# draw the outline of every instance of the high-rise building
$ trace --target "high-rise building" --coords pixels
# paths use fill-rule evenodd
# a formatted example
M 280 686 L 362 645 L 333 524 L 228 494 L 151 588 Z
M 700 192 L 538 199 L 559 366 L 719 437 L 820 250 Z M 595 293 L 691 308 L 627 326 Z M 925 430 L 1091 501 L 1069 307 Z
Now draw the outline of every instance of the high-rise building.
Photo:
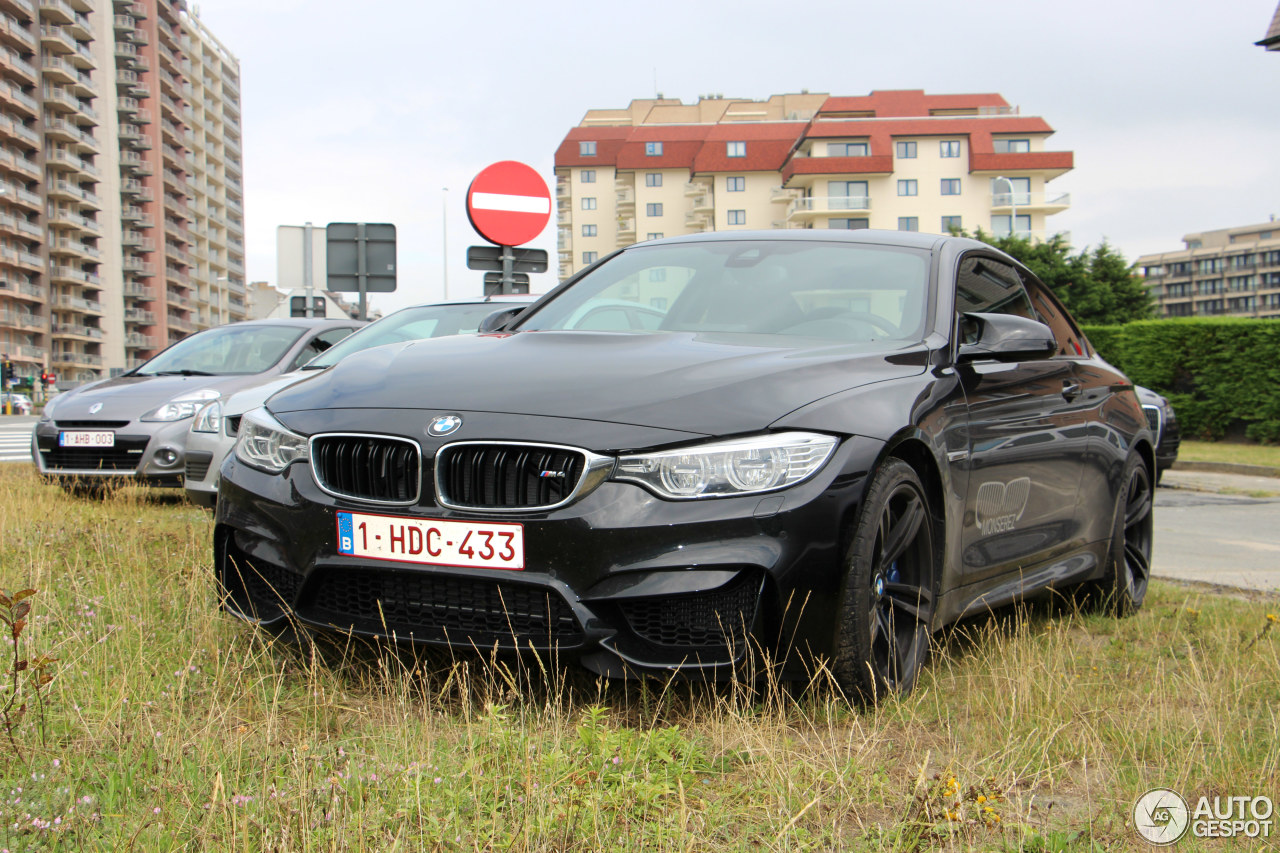
M 193 330 L 245 317 L 238 62 L 178 0 L 0 0 L 0 297 L 0 348 L 11 357 L 20 378 L 53 372 L 67 386 L 128 368 Z
M 1231 316 L 1280 319 L 1280 220 L 1258 224 L 1189 234 L 1183 237 L 1183 249 L 1139 257 L 1136 262 L 1146 279 L 1149 291 L 1156 301 L 1158 317 Z
M 1046 237 L 1046 217 L 1069 208 L 1069 195 L 1048 190 L 1046 184 L 1073 168 L 1073 153 L 1044 149 L 1053 129 L 1042 118 L 1023 116 L 998 94 L 935 95 L 911 90 L 872 92 L 869 96 L 843 97 L 807 93 L 775 95 L 761 102 L 708 95 L 689 105 L 673 99 L 634 100 L 626 109 L 588 111 L 580 124 L 569 131 L 555 154 L 559 262 L 563 278 L 616 248 L 647 239 L 712 230 L 791 228 L 877 228 L 945 233 L 961 229 Z

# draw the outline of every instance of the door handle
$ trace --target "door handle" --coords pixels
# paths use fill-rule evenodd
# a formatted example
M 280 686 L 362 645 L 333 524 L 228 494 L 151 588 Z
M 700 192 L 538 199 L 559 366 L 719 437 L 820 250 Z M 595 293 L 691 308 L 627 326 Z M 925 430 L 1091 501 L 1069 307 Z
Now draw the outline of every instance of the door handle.
M 1062 395 L 1066 400 L 1071 401 L 1080 396 L 1082 389 L 1081 385 L 1077 382 L 1069 380 L 1063 380 Z

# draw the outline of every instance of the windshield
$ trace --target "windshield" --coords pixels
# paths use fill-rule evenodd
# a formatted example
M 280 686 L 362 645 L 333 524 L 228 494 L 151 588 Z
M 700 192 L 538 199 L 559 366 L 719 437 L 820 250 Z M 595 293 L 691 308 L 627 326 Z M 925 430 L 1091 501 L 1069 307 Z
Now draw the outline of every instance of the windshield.
M 298 326 L 252 325 L 233 324 L 203 331 L 179 341 L 138 368 L 136 375 L 184 374 L 189 375 L 250 375 L 264 372 L 275 366 L 308 329 Z
M 596 331 L 732 333 L 845 342 L 915 342 L 923 337 L 927 302 L 929 253 L 919 250 L 865 244 L 756 240 L 642 246 L 625 252 L 588 274 L 533 314 L 516 323 L 516 330 L 591 330 Z
M 496 312 L 521 306 L 523 302 L 498 302 L 434 305 L 420 306 L 403 309 L 374 322 L 352 334 L 306 364 L 305 369 L 327 368 L 353 353 L 373 347 L 400 342 L 453 335 L 475 333 L 484 319 Z

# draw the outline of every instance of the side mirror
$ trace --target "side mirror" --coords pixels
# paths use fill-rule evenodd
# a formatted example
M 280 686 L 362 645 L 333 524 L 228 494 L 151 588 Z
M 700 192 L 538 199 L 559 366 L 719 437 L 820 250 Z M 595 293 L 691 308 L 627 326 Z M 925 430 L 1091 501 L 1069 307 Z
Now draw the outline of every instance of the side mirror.
M 522 305 L 501 309 L 486 317 L 479 325 L 477 333 L 482 334 L 500 332 L 522 312 L 526 306 Z
M 957 360 L 962 363 L 980 360 L 990 360 L 1009 362 L 1050 358 L 1057 352 L 1058 346 L 1051 329 L 1041 322 L 1009 314 L 967 313 L 962 315 L 959 324 L 961 339 Z

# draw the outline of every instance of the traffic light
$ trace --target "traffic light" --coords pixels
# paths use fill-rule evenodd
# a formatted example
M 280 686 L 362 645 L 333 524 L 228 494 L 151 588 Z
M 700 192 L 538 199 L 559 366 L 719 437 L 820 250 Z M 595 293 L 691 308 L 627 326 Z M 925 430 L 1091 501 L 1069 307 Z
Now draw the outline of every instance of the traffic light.
M 9 388 L 14 378 L 13 371 L 13 366 L 6 356 L 2 363 L 2 377 L 5 388 Z

